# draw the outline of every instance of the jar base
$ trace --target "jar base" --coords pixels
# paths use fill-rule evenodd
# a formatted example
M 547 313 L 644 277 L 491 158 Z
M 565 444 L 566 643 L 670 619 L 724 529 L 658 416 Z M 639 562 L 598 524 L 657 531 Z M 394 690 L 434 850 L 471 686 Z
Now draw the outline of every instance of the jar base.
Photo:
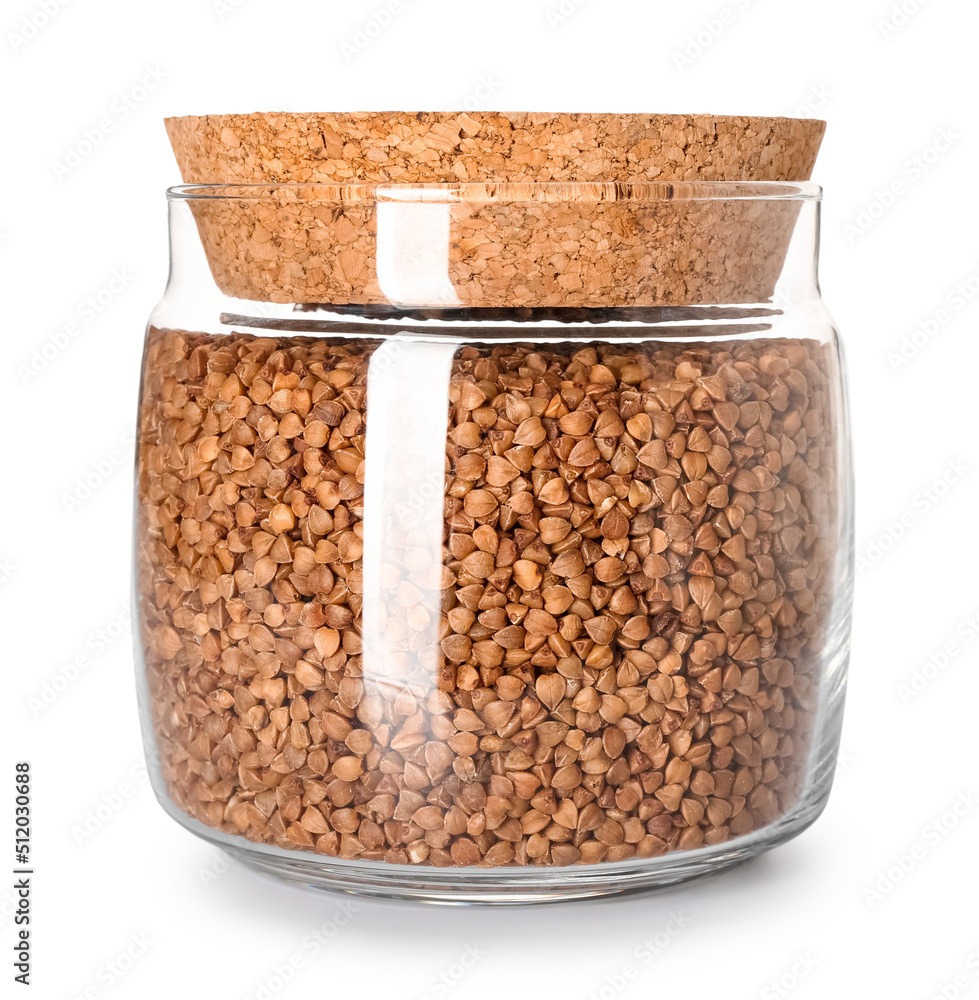
M 378 899 L 420 902 L 445 905 L 525 905 L 651 892 L 712 875 L 749 860 L 799 835 L 816 820 L 827 802 L 829 786 L 816 797 L 811 794 L 791 811 L 763 829 L 717 846 L 668 853 L 652 859 L 633 859 L 627 862 L 549 867 L 439 868 L 346 860 L 311 854 L 307 857 L 263 844 L 256 844 L 212 830 L 182 812 L 161 796 L 161 803 L 178 823 L 254 870 L 303 887 Z

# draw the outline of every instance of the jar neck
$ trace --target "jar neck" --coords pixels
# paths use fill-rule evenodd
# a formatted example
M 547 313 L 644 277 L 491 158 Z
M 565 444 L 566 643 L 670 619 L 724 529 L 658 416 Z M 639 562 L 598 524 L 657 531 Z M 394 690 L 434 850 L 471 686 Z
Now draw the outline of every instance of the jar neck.
M 668 229 L 656 207 L 616 218 L 626 225 L 615 258 L 619 270 L 608 272 L 599 256 L 582 261 L 559 251 L 547 258 L 548 276 L 539 278 L 544 252 L 520 248 L 524 263 L 533 255 L 535 272 L 524 276 L 493 263 L 510 295 L 490 289 L 485 266 L 479 295 L 460 280 L 470 272 L 452 262 L 468 252 L 474 260 L 480 245 L 456 243 L 457 230 L 476 231 L 471 217 L 456 224 L 444 214 L 449 205 L 412 205 L 416 216 L 437 209 L 443 217 L 413 228 L 379 210 L 374 235 L 375 258 L 327 242 L 301 259 L 297 248 L 255 223 L 249 243 L 218 257 L 207 241 L 215 237 L 215 219 L 207 216 L 214 206 L 170 201 L 171 270 L 166 292 L 154 320 L 173 326 L 170 314 L 204 329 L 228 325 L 311 333 L 370 327 L 381 337 L 388 325 L 446 334 L 465 329 L 519 329 L 524 336 L 585 328 L 605 331 L 652 328 L 668 333 L 670 327 L 768 323 L 775 317 L 803 312 L 818 305 L 819 202 L 811 200 L 736 202 L 727 214 L 694 207 L 692 218 L 679 214 Z M 556 284 L 595 284 L 589 295 L 555 296 Z M 310 301 L 300 295 L 292 277 L 303 268 L 303 290 L 316 293 Z M 482 250 L 489 262 L 512 251 L 504 245 Z M 659 226 L 651 238 L 630 233 L 652 220 Z M 299 224 L 298 235 L 313 241 L 313 218 Z M 782 243 L 771 249 L 761 237 L 765 232 L 778 234 Z M 720 235 L 708 227 L 711 219 L 728 226 Z M 732 224 L 739 219 L 749 231 L 744 237 Z M 682 222 L 699 221 L 703 228 L 683 229 Z M 269 259 L 266 267 L 257 266 L 262 253 Z

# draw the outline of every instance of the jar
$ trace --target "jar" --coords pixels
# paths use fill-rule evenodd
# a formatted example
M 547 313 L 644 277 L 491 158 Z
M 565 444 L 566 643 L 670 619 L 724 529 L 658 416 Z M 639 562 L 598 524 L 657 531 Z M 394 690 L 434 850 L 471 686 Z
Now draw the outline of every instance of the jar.
M 819 815 L 830 791 L 839 737 L 848 646 L 852 549 L 851 492 L 840 346 L 816 285 L 819 189 L 806 181 L 442 181 L 182 185 L 169 191 L 171 279 L 147 329 L 139 413 L 135 559 L 139 693 L 153 786 L 164 809 L 183 826 L 253 867 L 298 883 L 371 895 L 449 902 L 531 902 L 655 888 L 725 868 L 797 835 Z

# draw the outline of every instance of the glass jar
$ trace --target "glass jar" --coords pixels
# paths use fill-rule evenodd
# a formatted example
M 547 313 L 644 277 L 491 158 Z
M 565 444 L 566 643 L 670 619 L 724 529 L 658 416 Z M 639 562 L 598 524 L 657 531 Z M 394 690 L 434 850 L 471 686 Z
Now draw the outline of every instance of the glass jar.
M 170 190 L 171 276 L 147 331 L 139 414 L 135 560 L 140 700 L 153 784 L 161 804 L 181 825 L 254 867 L 306 885 L 443 902 L 531 902 L 649 889 L 723 869 L 795 836 L 817 818 L 830 792 L 842 714 L 851 596 L 851 485 L 839 341 L 816 285 L 819 189 L 810 183 L 196 185 Z

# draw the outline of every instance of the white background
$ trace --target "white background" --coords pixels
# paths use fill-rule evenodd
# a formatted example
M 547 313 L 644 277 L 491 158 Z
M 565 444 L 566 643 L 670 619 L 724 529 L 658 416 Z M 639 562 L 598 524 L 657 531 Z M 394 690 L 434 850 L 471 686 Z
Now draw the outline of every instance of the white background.
M 866 990 L 894 998 L 979 997 L 976 719 L 979 613 L 976 425 L 979 298 L 975 169 L 979 154 L 975 64 L 976 6 L 963 0 L 904 0 L 905 16 L 888 0 L 629 2 L 610 0 L 403 0 L 384 30 L 362 47 L 374 11 L 388 2 L 8 0 L 0 17 L 3 92 L 0 270 L 4 282 L 3 473 L 0 549 L 5 674 L 3 736 L 11 803 L 14 759 L 33 760 L 35 786 L 34 986 L 8 994 L 60 998 L 471 997 L 505 997 L 541 990 L 566 998 L 714 995 L 736 998 L 856 996 Z M 539 908 L 461 910 L 355 901 L 279 885 L 231 864 L 164 816 L 142 774 L 128 626 L 132 438 L 142 332 L 167 275 L 164 187 L 179 180 L 160 120 L 166 115 L 274 110 L 453 109 L 462 105 L 490 109 L 697 112 L 825 117 L 830 127 L 813 177 L 825 187 L 821 285 L 846 340 L 858 489 L 857 584 L 851 679 L 838 780 L 824 817 L 798 839 L 729 874 L 657 895 Z M 4 991 L 12 978 L 11 875 L 0 883 Z M 77 333 L 28 379 L 22 368 L 72 321 Z M 0 871 L 13 867 L 11 805 L 5 805 Z M 87 156 L 69 157 L 103 118 L 112 126 Z M 653 958 L 636 958 L 645 938 L 663 943 Z M 88 497 L 77 492 L 85 477 L 98 484 Z

